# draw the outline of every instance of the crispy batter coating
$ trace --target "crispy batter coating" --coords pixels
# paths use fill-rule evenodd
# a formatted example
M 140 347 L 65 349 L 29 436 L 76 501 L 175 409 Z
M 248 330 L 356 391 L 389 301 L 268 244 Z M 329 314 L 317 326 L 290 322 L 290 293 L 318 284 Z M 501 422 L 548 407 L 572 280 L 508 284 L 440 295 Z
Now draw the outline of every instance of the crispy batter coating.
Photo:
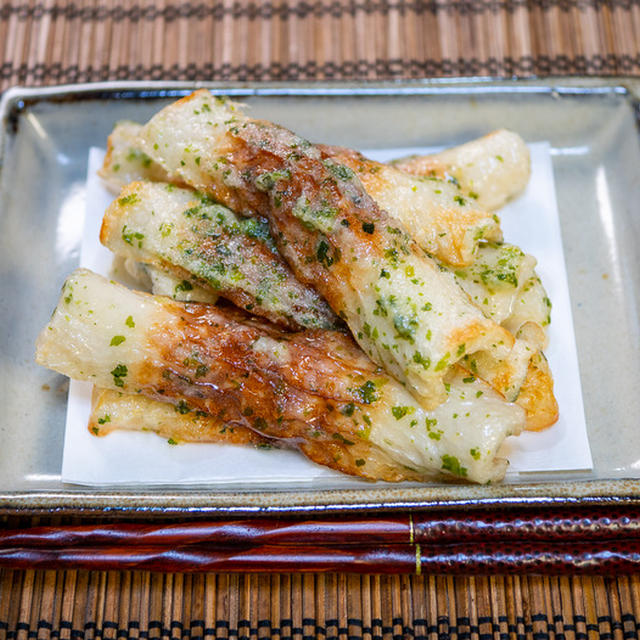
M 243 426 L 229 425 L 215 417 L 205 413 L 191 411 L 184 413 L 177 411 L 174 405 L 164 402 L 160 402 L 138 394 L 128 394 L 113 390 L 94 387 L 92 398 L 92 407 L 88 425 L 89 432 L 97 436 L 105 436 L 115 430 L 149 431 L 174 442 L 194 442 L 245 445 L 273 445 L 274 443 L 256 432 Z
M 529 150 L 520 136 L 509 130 L 501 129 L 456 147 L 450 148 L 436 154 L 399 159 L 392 163 L 395 167 L 413 175 L 455 180 L 465 194 L 474 199 L 477 206 L 488 211 L 496 210 L 525 189 L 530 175 L 530 161 Z
M 132 182 L 126 186 L 105 212 L 100 235 L 101 242 L 115 253 L 169 273 L 178 278 L 178 289 L 190 289 L 197 286 L 224 297 L 235 304 L 286 328 L 336 328 L 342 324 L 319 294 L 313 288 L 298 281 L 275 249 L 265 221 L 257 218 L 240 218 L 228 209 L 191 190 L 178 188 L 166 182 Z
M 463 193 L 458 185 L 444 178 L 432 177 L 425 178 L 412 176 L 392 166 L 370 160 L 355 151 L 339 147 L 321 146 L 322 151 L 334 161 L 352 170 L 359 178 L 366 191 L 380 207 L 401 223 L 420 247 L 444 263 L 457 267 L 468 265 L 473 262 L 479 242 L 483 240 L 501 241 L 502 235 L 498 219 L 477 206 L 474 199 Z

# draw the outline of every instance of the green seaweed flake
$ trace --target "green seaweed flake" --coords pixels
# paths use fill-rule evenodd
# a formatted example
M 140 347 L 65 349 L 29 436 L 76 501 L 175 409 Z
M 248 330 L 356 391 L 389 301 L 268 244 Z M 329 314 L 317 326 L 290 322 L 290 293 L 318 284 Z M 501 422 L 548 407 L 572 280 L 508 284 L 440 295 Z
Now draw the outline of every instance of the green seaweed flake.
M 441 456 L 442 464 L 442 469 L 448 471 L 453 474 L 460 477 L 467 477 L 467 469 L 461 465 L 457 457 L 446 454 Z

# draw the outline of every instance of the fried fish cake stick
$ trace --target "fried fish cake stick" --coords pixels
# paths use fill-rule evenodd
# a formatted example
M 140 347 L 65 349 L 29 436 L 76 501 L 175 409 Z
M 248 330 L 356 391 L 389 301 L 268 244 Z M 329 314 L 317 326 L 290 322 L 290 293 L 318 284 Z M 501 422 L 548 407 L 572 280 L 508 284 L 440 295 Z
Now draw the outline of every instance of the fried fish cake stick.
M 549 325 L 551 304 L 535 270 L 536 260 L 533 256 L 526 254 L 515 245 L 488 243 L 479 248 L 477 257 L 470 266 L 452 270 L 457 282 L 470 298 L 486 315 L 516 335 L 525 323 L 537 324 L 543 337 L 541 345 L 546 346 L 545 328 Z
M 127 393 L 136 393 L 180 407 L 181 411 L 202 411 L 226 423 L 251 428 L 262 435 L 297 447 L 312 460 L 353 475 L 384 480 L 426 479 L 446 475 L 484 483 L 502 478 L 507 464 L 496 455 L 504 438 L 521 430 L 525 414 L 519 406 L 510 404 L 480 380 L 466 379 L 463 371 L 450 370 L 448 399 L 434 411 L 425 411 L 404 387 L 369 360 L 346 334 L 322 329 L 288 334 L 265 322 L 245 316 L 242 312 L 218 309 L 209 305 L 187 304 L 131 291 L 86 270 L 78 270 L 68 278 L 53 316 L 38 339 L 37 362 L 74 378 L 93 381 L 97 386 Z
M 228 209 L 191 190 L 178 188 L 166 183 L 136 182 L 127 185 L 104 213 L 100 241 L 116 254 L 167 272 L 183 281 L 182 287 L 198 286 L 229 299 L 237 305 L 287 328 L 335 328 L 342 324 L 328 305 L 314 289 L 299 282 L 275 249 L 266 223 L 257 218 L 240 218 Z
M 242 445 L 270 446 L 274 443 L 246 427 L 229 425 L 217 418 L 203 412 L 191 411 L 181 405 L 177 406 L 164 402 L 160 402 L 139 394 L 130 394 L 119 391 L 94 387 L 92 398 L 92 407 L 88 425 L 90 432 L 98 436 L 105 436 L 115 430 L 142 431 L 150 431 L 175 443 L 186 442 L 212 443 Z
M 140 124 L 130 121 L 119 121 L 115 126 L 107 141 L 107 151 L 101 168 L 98 173 L 112 193 L 118 194 L 125 185 L 134 181 L 145 180 L 166 182 L 170 181 L 167 173 L 145 153 L 139 148 L 137 137 L 141 128 Z
M 482 137 L 432 155 L 414 156 L 393 161 L 393 166 L 414 175 L 448 180 L 452 178 L 475 203 L 479 207 L 488 211 L 494 211 L 523 191 L 527 184 L 530 176 L 530 155 L 527 146 L 519 135 L 506 129 L 500 129 Z

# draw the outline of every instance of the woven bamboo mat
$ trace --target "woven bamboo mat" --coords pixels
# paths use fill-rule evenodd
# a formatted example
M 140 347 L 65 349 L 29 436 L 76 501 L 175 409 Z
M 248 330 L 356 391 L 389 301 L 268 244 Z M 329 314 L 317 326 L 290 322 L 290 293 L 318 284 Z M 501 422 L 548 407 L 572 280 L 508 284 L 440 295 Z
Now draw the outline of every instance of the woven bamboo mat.
M 363 638 L 475 638 L 479 640 L 515 638 L 637 638 L 638 628 L 638 578 L 621 578 L 616 580 L 583 578 L 487 577 L 454 578 L 425 576 L 421 577 L 277 574 L 271 575 L 207 574 L 203 575 L 155 574 L 136 572 L 20 572 L 4 571 L 0 573 L 0 637 L 15 638 L 164 638 L 291 638 L 297 640 L 309 638 L 352 640 Z
M 278 80 L 419 78 L 432 76 L 626 75 L 640 75 L 640 2 L 633 0 L 351 0 L 238 2 L 106 1 L 19 0 L 0 3 L 0 91 L 12 85 L 42 85 L 115 79 L 194 80 Z M 530 577 L 357 576 L 344 574 L 202 575 L 156 574 L 142 572 L 28 571 L 0 570 L 0 638 L 265 638 L 475 638 L 637 638 L 640 620 L 640 578 Z M 9 519 L 0 526 L 22 526 L 26 519 Z
M 132 2 L 124 0 L 81 0 L 73 3 L 60 0 L 17 0 L 0 4 L 0 90 L 14 84 L 33 85 L 118 79 L 243 80 L 373 79 L 484 75 L 494 76 L 568 74 L 628 75 L 640 73 L 640 4 L 635 0 L 297 0 L 182 2 L 167 0 Z

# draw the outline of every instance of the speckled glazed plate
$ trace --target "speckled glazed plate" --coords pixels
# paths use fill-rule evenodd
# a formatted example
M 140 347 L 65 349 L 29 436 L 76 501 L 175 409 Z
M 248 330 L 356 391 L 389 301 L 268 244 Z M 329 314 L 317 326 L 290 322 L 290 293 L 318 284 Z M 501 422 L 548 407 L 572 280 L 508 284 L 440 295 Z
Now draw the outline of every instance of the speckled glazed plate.
M 515 129 L 527 140 L 550 141 L 589 436 L 595 467 L 589 472 L 535 475 L 493 487 L 440 484 L 401 486 L 361 484 L 256 489 L 196 487 L 123 487 L 99 490 L 67 485 L 60 480 L 67 386 L 64 378 L 37 366 L 33 360 L 35 338 L 55 305 L 62 281 L 77 264 L 81 233 L 78 211 L 83 211 L 88 148 L 102 145 L 116 120 L 144 120 L 169 101 L 195 88 L 193 84 L 116 83 L 36 89 L 11 89 L 2 96 L 0 139 L 0 421 L 0 511 L 115 511 L 171 514 L 312 512 L 500 504 L 640 502 L 640 319 L 640 147 L 637 126 L 639 80 L 566 79 L 545 81 L 493 82 L 482 80 L 432 81 L 403 84 L 329 85 L 205 85 L 220 93 L 235 95 L 262 116 L 286 123 L 304 136 L 358 148 L 447 145 L 459 143 L 500 127 Z

